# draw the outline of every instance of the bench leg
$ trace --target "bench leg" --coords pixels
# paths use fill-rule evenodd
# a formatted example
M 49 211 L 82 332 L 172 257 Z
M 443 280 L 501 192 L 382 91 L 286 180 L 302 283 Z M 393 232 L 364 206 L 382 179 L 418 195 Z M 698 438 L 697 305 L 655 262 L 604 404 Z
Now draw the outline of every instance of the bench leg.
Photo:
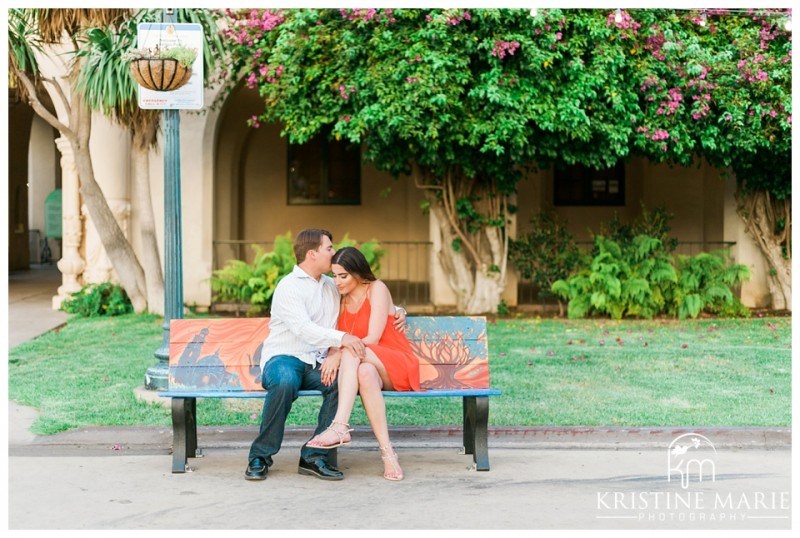
M 187 457 L 195 457 L 197 448 L 196 415 L 196 398 L 172 398 L 173 445 L 173 452 L 172 473 L 183 473 L 186 471 Z
M 463 438 L 465 453 L 472 454 L 477 470 L 487 472 L 490 468 L 488 454 L 488 427 L 489 397 L 463 397 Z

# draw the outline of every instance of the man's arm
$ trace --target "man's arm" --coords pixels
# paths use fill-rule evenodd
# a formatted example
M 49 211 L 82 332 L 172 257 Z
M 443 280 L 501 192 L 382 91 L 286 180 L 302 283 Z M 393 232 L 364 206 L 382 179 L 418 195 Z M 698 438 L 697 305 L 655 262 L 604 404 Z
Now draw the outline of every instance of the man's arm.
M 394 326 L 397 330 L 402 332 L 404 330 L 406 323 L 407 313 L 405 309 L 401 306 L 393 305 L 394 309 L 394 313 L 395 319 L 393 323 Z

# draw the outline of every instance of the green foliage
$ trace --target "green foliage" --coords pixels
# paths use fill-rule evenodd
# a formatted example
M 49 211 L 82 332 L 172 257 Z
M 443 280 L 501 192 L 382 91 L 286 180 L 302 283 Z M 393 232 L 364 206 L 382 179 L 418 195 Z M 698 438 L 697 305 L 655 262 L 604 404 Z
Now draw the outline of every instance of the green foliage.
M 240 260 L 229 260 L 223 268 L 213 272 L 210 280 L 214 302 L 227 302 L 250 305 L 246 316 L 259 316 L 268 315 L 271 307 L 271 300 L 278 282 L 293 270 L 296 261 L 293 249 L 293 238 L 290 231 L 285 234 L 276 236 L 272 251 L 265 251 L 260 245 L 251 245 L 255 252 L 254 262 L 250 263 Z M 361 250 L 377 277 L 380 267 L 380 259 L 384 252 L 376 240 L 370 240 L 360 245 L 346 234 L 341 242 L 334 244 L 336 250 L 346 246 L 354 246 Z
M 510 240 L 509 249 L 509 261 L 525 279 L 529 279 L 546 294 L 557 280 L 566 278 L 583 264 L 588 263 L 573 237 L 566 229 L 566 223 L 561 223 L 555 213 L 540 213 L 530 217 L 531 231 L 522 234 L 515 240 Z
M 792 105 L 791 34 L 780 24 L 787 14 L 785 10 L 756 9 L 743 13 L 709 10 L 707 25 L 700 25 L 696 11 L 648 10 L 626 10 L 627 19 L 616 27 L 618 36 L 626 35 L 632 61 L 641 65 L 635 83 L 640 85 L 641 109 L 633 142 L 636 151 L 655 161 L 669 161 L 691 166 L 697 156 L 705 157 L 712 165 L 722 168 L 730 166 L 744 191 L 767 191 L 779 200 L 791 196 L 791 117 Z
M 212 272 L 210 281 L 214 301 L 251 305 L 246 315 L 251 316 L 266 315 L 270 310 L 272 296 L 279 280 L 291 272 L 295 264 L 291 232 L 285 234 L 276 236 L 272 251 L 266 251 L 259 245 L 251 245 L 256 255 L 252 264 L 241 260 L 229 260 L 223 268 Z
M 595 314 L 607 315 L 615 319 L 626 317 L 638 317 L 651 318 L 664 310 L 665 306 L 664 292 L 677 278 L 672 258 L 664 249 L 660 240 L 646 235 L 637 235 L 627 244 L 622 245 L 601 235 L 594 237 L 594 256 L 588 269 L 581 270 L 567 279 L 558 281 L 552 285 L 552 291 L 568 301 L 568 317 L 580 318 Z
M 611 9 L 540 9 L 535 17 L 526 9 L 300 9 L 232 11 L 226 34 L 233 50 L 232 67 L 263 98 L 264 110 L 253 123 L 279 122 L 291 143 L 302 143 L 329 129 L 335 139 L 363 145 L 367 162 L 396 176 L 412 173 L 427 192 L 428 203 L 441 203 L 454 230 L 453 250 L 465 256 L 481 251 L 479 230 L 505 226 L 505 214 L 497 210 L 516 189 L 523 168 L 578 164 L 602 170 L 634 155 L 689 167 L 704 158 L 715 167 L 732 169 L 743 192 L 764 190 L 780 201 L 791 197 L 791 36 L 779 23 L 789 13 L 786 9 L 708 10 L 708 24 L 703 26 L 697 10 L 653 9 L 623 9 L 617 22 Z M 629 230 L 625 243 L 642 234 L 661 241 L 661 252 L 674 250 L 663 233 L 652 230 Z M 653 245 L 641 244 L 642 254 Z M 608 239 L 623 241 L 612 232 Z
M 135 48 L 128 48 L 121 56 L 122 62 L 130 62 L 134 60 L 154 58 L 169 59 L 176 59 L 180 65 L 186 68 L 190 68 L 197 57 L 197 49 L 179 46 L 180 47 L 161 48 L 157 46 L 156 47 L 139 49 Z
M 116 316 L 133 312 L 133 307 L 127 294 L 123 288 L 117 284 L 107 282 L 98 284 L 90 284 L 85 286 L 78 292 L 72 294 L 72 299 L 65 300 L 61 306 L 61 310 L 71 314 L 77 314 L 82 317 Z
M 601 226 L 601 234 L 620 244 L 630 244 L 636 235 L 645 235 L 660 240 L 666 252 L 671 253 L 676 249 L 678 242 L 677 238 L 670 236 L 671 227 L 668 223 L 675 217 L 663 208 L 657 208 L 651 211 L 646 208 L 642 202 L 640 215 L 630 225 L 624 222 L 615 215 L 605 226 Z
M 692 257 L 678 256 L 678 268 L 679 278 L 676 286 L 669 292 L 671 308 L 669 313 L 683 319 L 690 317 L 695 318 L 703 311 L 727 317 L 749 317 L 749 311 L 733 293 L 731 288 L 739 286 L 750 277 L 749 268 L 745 265 L 732 263 L 726 250 L 707 253 L 701 253 Z
M 503 299 L 498 303 L 497 308 L 497 314 L 500 316 L 507 316 L 510 314 L 510 310 L 508 305 L 506 301 Z
M 599 315 L 619 319 L 626 317 L 652 318 L 659 315 L 695 318 L 702 312 L 731 317 L 749 316 L 749 311 L 734 294 L 732 290 L 750 277 L 747 266 L 732 263 L 726 252 L 701 253 L 694 256 L 679 256 L 677 261 L 664 247 L 661 239 L 641 234 L 629 240 L 615 241 L 600 235 L 594 236 L 595 246 L 590 266 L 554 283 L 551 291 L 568 301 L 568 316 L 572 319 Z

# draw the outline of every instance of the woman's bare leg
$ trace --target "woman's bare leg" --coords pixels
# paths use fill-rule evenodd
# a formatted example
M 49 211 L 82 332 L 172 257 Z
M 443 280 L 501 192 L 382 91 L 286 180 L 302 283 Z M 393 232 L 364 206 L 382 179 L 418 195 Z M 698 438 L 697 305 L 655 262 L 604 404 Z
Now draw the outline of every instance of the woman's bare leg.
M 385 402 L 382 392 L 383 382 L 375 364 L 365 361 L 358 367 L 358 379 L 360 396 L 372 429 L 380 447 L 384 466 L 384 477 L 390 480 L 399 480 L 403 478 L 403 473 L 400 467 L 390 441 L 386 415 Z
M 338 404 L 336 414 L 330 427 L 309 441 L 307 446 L 318 448 L 324 448 L 341 442 L 345 443 L 350 442 L 351 438 L 349 431 L 349 421 L 359 389 L 358 384 L 358 368 L 361 360 L 347 350 L 343 350 L 337 378 L 338 388 Z

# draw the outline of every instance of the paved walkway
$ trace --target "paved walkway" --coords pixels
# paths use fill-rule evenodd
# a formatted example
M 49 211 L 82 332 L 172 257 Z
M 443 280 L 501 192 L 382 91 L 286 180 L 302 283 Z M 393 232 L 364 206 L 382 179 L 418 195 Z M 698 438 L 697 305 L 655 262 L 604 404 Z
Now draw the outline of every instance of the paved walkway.
M 382 480 L 380 459 L 370 432 L 359 428 L 352 446 L 339 450 L 339 463 L 347 478 L 342 482 L 324 482 L 295 472 L 300 445 L 309 435 L 308 429 L 291 428 L 266 482 L 243 481 L 247 452 L 255 428 L 200 428 L 199 441 L 205 457 L 190 460 L 192 473 L 171 474 L 170 428 L 87 428 L 46 437 L 33 436 L 29 430 L 37 411 L 9 402 L 8 529 L 258 529 L 281 530 L 304 529 L 497 529 L 501 530 L 700 529 L 789 529 L 791 525 L 791 431 L 787 429 L 727 428 L 693 430 L 713 442 L 715 452 L 706 452 L 703 482 L 694 479 L 684 489 L 677 478 L 666 479 L 671 440 L 692 430 L 677 428 L 492 428 L 490 435 L 491 472 L 478 472 L 472 469 L 471 457 L 460 454 L 459 430 L 447 428 L 431 429 L 397 428 L 392 432 L 407 479 L 398 483 Z M 46 267 L 27 274 L 9 274 L 9 348 L 63 324 L 64 316 L 49 310 L 51 298 L 60 282 Z

